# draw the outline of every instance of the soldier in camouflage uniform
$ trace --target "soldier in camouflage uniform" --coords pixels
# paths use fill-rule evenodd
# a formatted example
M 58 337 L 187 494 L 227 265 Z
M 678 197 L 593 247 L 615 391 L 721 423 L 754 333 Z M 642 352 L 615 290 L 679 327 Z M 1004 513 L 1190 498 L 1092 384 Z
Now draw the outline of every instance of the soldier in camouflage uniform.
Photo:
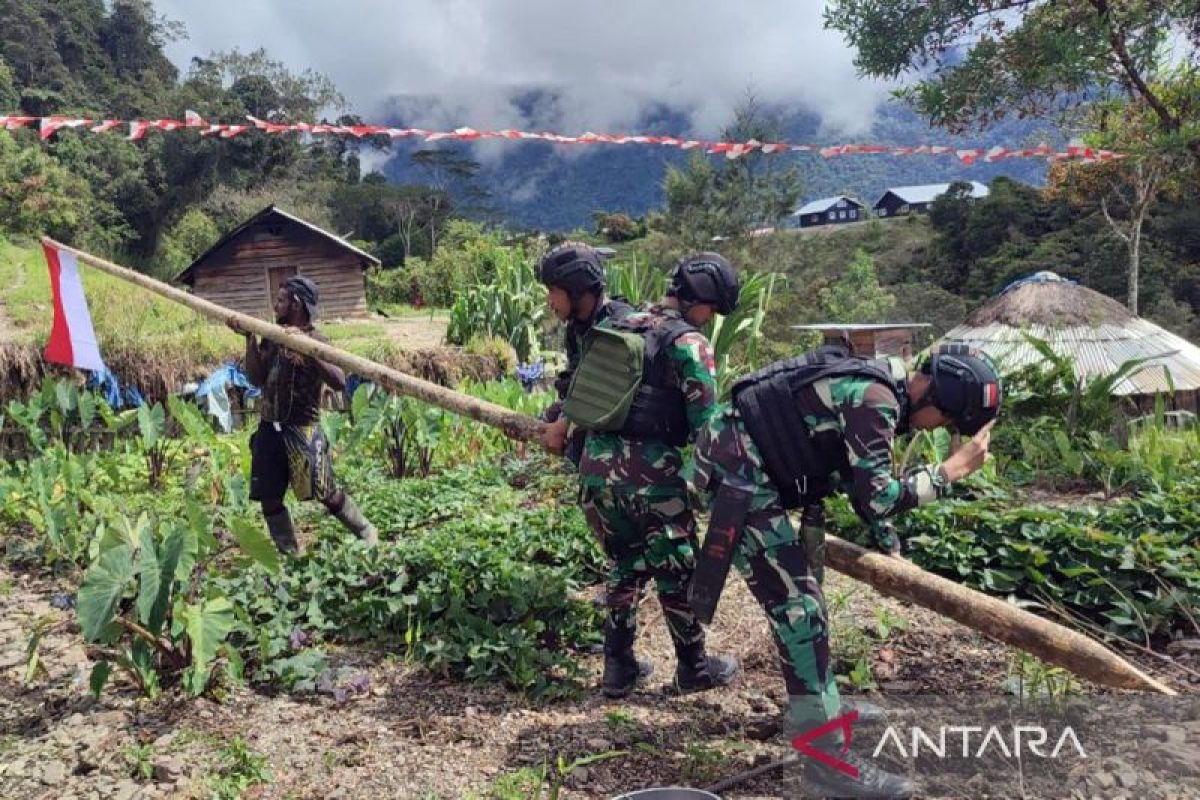
M 259 501 L 272 539 L 282 552 L 296 552 L 298 547 L 292 520 L 283 500 L 289 484 L 298 500 L 317 499 L 345 526 L 369 544 L 376 544 L 379 534 L 348 495 L 335 482 L 327 444 L 319 424 L 320 401 L 325 385 L 341 392 L 345 386 L 345 376 L 338 367 L 264 340 L 260 343 L 231 318 L 227 326 L 246 337 L 245 369 L 251 382 L 262 388 L 260 426 L 251 438 L 251 499 Z M 274 308 L 277 323 L 321 341 L 327 341 L 313 326 L 318 310 L 318 288 L 308 279 L 298 275 L 288 279 L 278 291 Z
M 539 279 L 547 289 L 547 302 L 552 312 L 566 327 L 564 339 L 568 365 L 555 378 L 554 385 L 558 398 L 547 409 L 542 418 L 550 424 L 543 428 L 541 443 L 551 452 L 565 456 L 577 466 L 581 457 L 585 430 L 573 430 L 568 437 L 569 422 L 562 414 L 562 403 L 580 359 L 584 337 L 596 325 L 613 316 L 622 315 L 632 310 L 628 304 L 605 297 L 605 277 L 599 253 L 589 245 L 579 242 L 569 241 L 552 248 L 539 264 Z
M 789 390 L 784 429 L 802 424 L 814 451 L 819 451 L 850 497 L 857 514 L 870 525 L 879 549 L 900 558 L 901 545 L 886 518 L 947 495 L 951 484 L 979 469 L 987 455 L 990 429 L 1000 405 L 999 379 L 990 363 L 977 354 L 934 355 L 922 369 L 892 384 L 859 374 L 835 375 Z M 714 414 L 695 447 L 695 483 L 700 490 L 716 495 L 725 483 L 749 496 L 733 561 L 769 618 L 789 697 L 787 728 L 794 733 L 810 730 L 851 710 L 840 698 L 830 664 L 826 609 L 819 584 L 809 568 L 808 552 L 789 519 L 779 485 L 769 474 L 770 456 L 782 443 L 751 435 L 744 414 L 753 407 L 741 404 L 738 383 L 733 404 Z M 913 791 L 909 781 L 879 770 L 853 753 L 834 753 L 860 769 L 857 781 L 815 760 L 807 766 L 807 777 L 821 796 L 904 797 Z M 897 432 L 951 426 L 974 437 L 941 464 L 916 467 L 895 478 L 890 448 Z M 814 744 L 839 747 L 840 734 Z M 818 484 L 815 494 L 827 494 L 837 483 Z M 774 366 L 777 374 L 787 375 L 786 363 Z M 768 374 L 770 367 L 745 381 Z M 806 494 L 803 505 L 818 499 Z
M 707 422 L 717 406 L 714 355 L 708 340 L 697 330 L 716 313 L 729 314 L 736 304 L 738 288 L 735 272 L 727 260 L 715 253 L 700 253 L 682 259 L 673 271 L 666 298 L 660 303 L 602 324 L 622 330 L 642 332 L 649 343 L 662 333 L 662 353 L 652 359 L 648 343 L 642 391 L 661 398 L 631 414 L 631 421 L 618 433 L 588 432 L 579 468 L 583 489 L 583 509 L 590 525 L 603 542 L 611 563 L 606 595 L 605 662 L 602 686 L 605 696 L 622 698 L 632 691 L 639 679 L 649 674 L 649 662 L 638 663 L 633 650 L 638 605 L 646 585 L 652 577 L 678 660 L 674 684 L 679 692 L 694 692 L 728 684 L 739 670 L 735 659 L 705 654 L 705 632 L 688 605 L 687 590 L 697 551 L 696 525 L 684 477 L 682 448 Z M 677 429 L 660 437 L 642 433 L 661 419 L 678 418 Z

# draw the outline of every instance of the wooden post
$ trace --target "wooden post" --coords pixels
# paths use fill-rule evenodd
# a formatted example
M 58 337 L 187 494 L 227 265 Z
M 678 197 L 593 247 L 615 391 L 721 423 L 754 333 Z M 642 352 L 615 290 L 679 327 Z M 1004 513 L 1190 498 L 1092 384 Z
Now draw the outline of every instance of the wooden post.
M 233 318 L 246 330 L 300 353 L 334 364 L 347 371 L 361 376 L 398 394 L 405 395 L 498 428 L 511 438 L 526 442 L 536 438 L 544 423 L 501 406 L 460 393 L 382 365 L 303 335 L 290 333 L 280 326 L 231 310 L 142 274 L 47 238 L 42 240 L 50 246 L 72 253 L 81 261 L 101 271 L 142 287 L 154 293 L 179 303 L 205 316 L 223 322 Z
M 1101 685 L 1173 695 L 1178 693 L 1092 639 L 1015 606 L 927 572 L 906 561 L 871 552 L 831 535 L 826 544 L 826 564 L 889 595 L 899 597 L 951 618 L 971 628 Z M 74 253 L 80 261 L 221 321 L 235 318 L 245 329 L 301 353 L 319 358 L 372 380 L 392 390 L 501 429 L 509 437 L 520 440 L 534 439 L 544 423 L 509 409 L 477 399 L 400 372 L 247 315 L 235 312 L 144 275 L 46 238 L 46 244 Z

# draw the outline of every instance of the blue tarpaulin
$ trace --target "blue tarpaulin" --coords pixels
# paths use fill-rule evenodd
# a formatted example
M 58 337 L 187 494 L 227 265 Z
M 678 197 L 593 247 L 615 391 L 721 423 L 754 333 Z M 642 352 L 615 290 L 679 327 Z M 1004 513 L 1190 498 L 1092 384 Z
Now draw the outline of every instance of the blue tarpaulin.
M 260 396 L 260 390 L 252 384 L 242 370 L 233 363 L 227 363 L 215 371 L 199 384 L 195 391 L 197 401 L 206 400 L 205 409 L 216 418 L 225 432 L 231 432 L 233 425 L 233 418 L 227 388 L 246 389 L 246 397 L 251 399 Z
M 91 371 L 87 383 L 87 389 L 99 389 L 104 395 L 109 406 L 114 409 L 119 409 L 126 406 L 135 407 L 142 405 L 146 402 L 137 387 L 131 385 L 122 387 L 118 378 L 111 370 L 106 368 L 98 371 Z

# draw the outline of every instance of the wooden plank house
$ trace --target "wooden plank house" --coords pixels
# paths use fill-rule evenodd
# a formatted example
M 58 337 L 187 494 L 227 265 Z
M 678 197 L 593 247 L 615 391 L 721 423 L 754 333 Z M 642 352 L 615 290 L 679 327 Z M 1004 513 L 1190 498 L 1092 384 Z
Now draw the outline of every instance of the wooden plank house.
M 917 348 L 914 339 L 914 333 L 930 327 L 928 323 L 893 323 L 867 324 L 819 323 L 808 325 L 793 325 L 792 329 L 821 332 L 826 345 L 847 346 L 853 354 L 869 358 L 897 357 L 910 362 Z
M 224 236 L 181 273 L 178 280 L 190 286 L 196 295 L 234 310 L 271 320 L 273 302 L 279 288 L 289 277 L 299 274 L 311 279 L 318 288 L 321 317 L 340 318 L 366 315 L 365 269 L 381 262 L 335 235 L 271 205 L 264 209 Z

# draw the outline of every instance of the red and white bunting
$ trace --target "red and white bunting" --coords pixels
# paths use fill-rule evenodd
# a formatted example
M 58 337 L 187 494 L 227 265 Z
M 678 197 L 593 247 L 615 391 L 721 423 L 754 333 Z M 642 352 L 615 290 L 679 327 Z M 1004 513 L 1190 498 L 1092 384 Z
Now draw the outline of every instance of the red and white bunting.
M 9 130 L 36 127 L 42 140 L 50 139 L 63 129 L 77 128 L 99 134 L 127 127 L 130 140 L 141 140 L 151 131 L 171 132 L 194 129 L 201 135 L 230 139 L 252 130 L 269 136 L 296 133 L 312 136 L 353 136 L 357 138 L 384 136 L 394 139 L 414 137 L 429 142 L 448 140 L 467 142 L 494 139 L 513 141 L 534 140 L 560 145 L 593 144 L 625 145 L 629 144 L 658 145 L 687 150 L 702 148 L 706 153 L 735 159 L 756 151 L 768 154 L 793 153 L 819 153 L 824 159 L 852 155 L 924 156 L 953 156 L 966 166 L 981 162 L 990 163 L 1019 158 L 1037 158 L 1052 161 L 1074 160 L 1091 163 L 1124 158 L 1124 154 L 1072 144 L 1060 153 L 1044 143 L 1032 148 L 1009 148 L 999 145 L 977 148 L 962 148 L 940 145 L 907 146 L 868 144 L 817 145 L 782 142 L 763 143 L 753 139 L 745 142 L 711 141 L 661 135 L 600 134 L 588 131 L 576 137 L 552 132 L 530 132 L 507 129 L 492 131 L 462 126 L 446 131 L 366 125 L 341 126 L 324 123 L 279 123 L 248 117 L 249 124 L 210 123 L 193 110 L 187 110 L 183 121 L 171 119 L 143 120 L 96 120 L 55 115 L 43 117 L 0 115 L 0 129 Z

